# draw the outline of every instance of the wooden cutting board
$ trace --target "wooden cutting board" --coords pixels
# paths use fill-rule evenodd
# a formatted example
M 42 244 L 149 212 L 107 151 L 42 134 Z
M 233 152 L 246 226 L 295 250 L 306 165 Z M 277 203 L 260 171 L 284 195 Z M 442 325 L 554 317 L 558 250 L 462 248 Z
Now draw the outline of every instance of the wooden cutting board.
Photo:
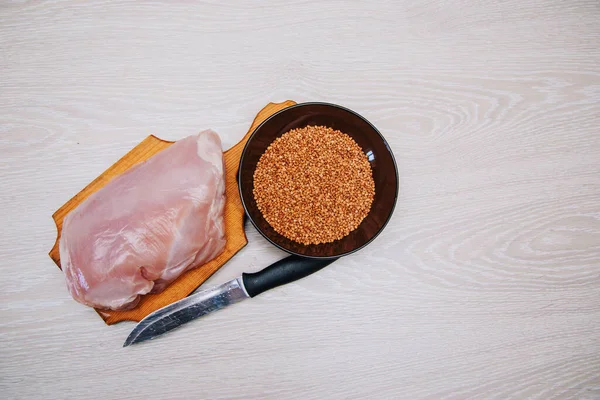
M 263 121 L 276 112 L 297 103 L 289 100 L 281 103 L 269 103 L 258 113 L 245 136 L 239 142 L 224 153 L 226 182 L 226 201 L 224 215 L 226 243 L 224 251 L 214 259 L 203 265 L 185 273 L 176 280 L 161 293 L 142 296 L 141 300 L 135 308 L 127 311 L 96 310 L 106 323 L 110 325 L 124 320 L 139 321 L 152 312 L 187 296 L 206 280 L 248 243 L 244 230 L 244 210 L 239 196 L 237 180 L 239 162 L 244 147 L 251 134 Z M 106 185 L 110 181 L 133 166 L 144 161 L 174 143 L 150 135 L 109 168 L 61 207 L 52 215 L 57 227 L 57 239 L 49 255 L 60 269 L 60 256 L 58 246 L 64 217 L 90 195 Z

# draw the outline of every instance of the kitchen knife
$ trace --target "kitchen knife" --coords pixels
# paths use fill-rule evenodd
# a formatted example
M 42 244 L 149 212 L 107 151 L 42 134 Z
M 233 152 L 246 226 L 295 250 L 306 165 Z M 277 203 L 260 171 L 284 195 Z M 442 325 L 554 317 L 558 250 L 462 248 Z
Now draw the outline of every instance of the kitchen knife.
M 333 262 L 336 258 L 322 259 L 306 258 L 293 255 L 280 260 L 260 271 L 255 273 L 243 273 L 242 276 L 213 288 L 201 291 L 153 312 L 138 323 L 127 338 L 123 346 L 124 347 L 154 338 L 193 320 L 241 301 L 245 299 L 254 297 L 270 289 L 298 280 L 318 271 Z

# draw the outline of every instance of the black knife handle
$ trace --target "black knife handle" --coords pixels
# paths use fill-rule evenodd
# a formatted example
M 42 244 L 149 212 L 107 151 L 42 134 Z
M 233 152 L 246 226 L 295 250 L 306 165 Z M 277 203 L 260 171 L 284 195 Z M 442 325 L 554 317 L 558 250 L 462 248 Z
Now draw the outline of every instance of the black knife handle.
M 244 286 L 249 296 L 254 297 L 268 290 L 300 279 L 320 270 L 336 260 L 338 258 L 328 259 L 313 259 L 292 255 L 276 262 L 256 273 L 243 273 L 242 276 Z

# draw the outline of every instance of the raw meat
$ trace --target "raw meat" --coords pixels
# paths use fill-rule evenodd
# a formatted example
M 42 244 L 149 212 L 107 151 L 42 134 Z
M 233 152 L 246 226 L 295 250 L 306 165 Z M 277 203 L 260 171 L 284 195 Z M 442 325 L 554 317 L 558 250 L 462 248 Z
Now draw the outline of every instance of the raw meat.
M 65 217 L 59 247 L 62 266 L 69 291 L 76 301 L 93 307 L 112 310 L 132 308 L 143 294 L 162 291 L 167 285 L 184 272 L 216 257 L 225 246 L 223 215 L 225 201 L 224 165 L 220 139 L 214 131 L 205 131 L 176 142 L 168 148 L 117 177 L 87 199 Z

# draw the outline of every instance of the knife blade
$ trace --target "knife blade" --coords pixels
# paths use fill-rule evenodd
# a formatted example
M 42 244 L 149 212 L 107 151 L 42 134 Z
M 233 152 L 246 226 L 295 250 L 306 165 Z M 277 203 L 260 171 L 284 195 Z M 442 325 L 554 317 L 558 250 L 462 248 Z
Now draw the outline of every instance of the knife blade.
M 152 339 L 176 328 L 188 322 L 241 301 L 250 297 L 246 291 L 241 277 L 240 277 L 223 284 L 197 293 L 160 309 L 150 314 L 139 322 L 129 335 L 124 343 L 123 348 L 133 344 Z
M 268 290 L 300 279 L 320 270 L 338 258 L 311 259 L 293 255 L 280 260 L 256 273 L 243 273 L 242 276 L 210 289 L 201 291 L 153 312 L 138 323 L 127 338 L 123 347 L 149 340 L 179 327 L 188 322 L 246 299 L 254 297 Z

